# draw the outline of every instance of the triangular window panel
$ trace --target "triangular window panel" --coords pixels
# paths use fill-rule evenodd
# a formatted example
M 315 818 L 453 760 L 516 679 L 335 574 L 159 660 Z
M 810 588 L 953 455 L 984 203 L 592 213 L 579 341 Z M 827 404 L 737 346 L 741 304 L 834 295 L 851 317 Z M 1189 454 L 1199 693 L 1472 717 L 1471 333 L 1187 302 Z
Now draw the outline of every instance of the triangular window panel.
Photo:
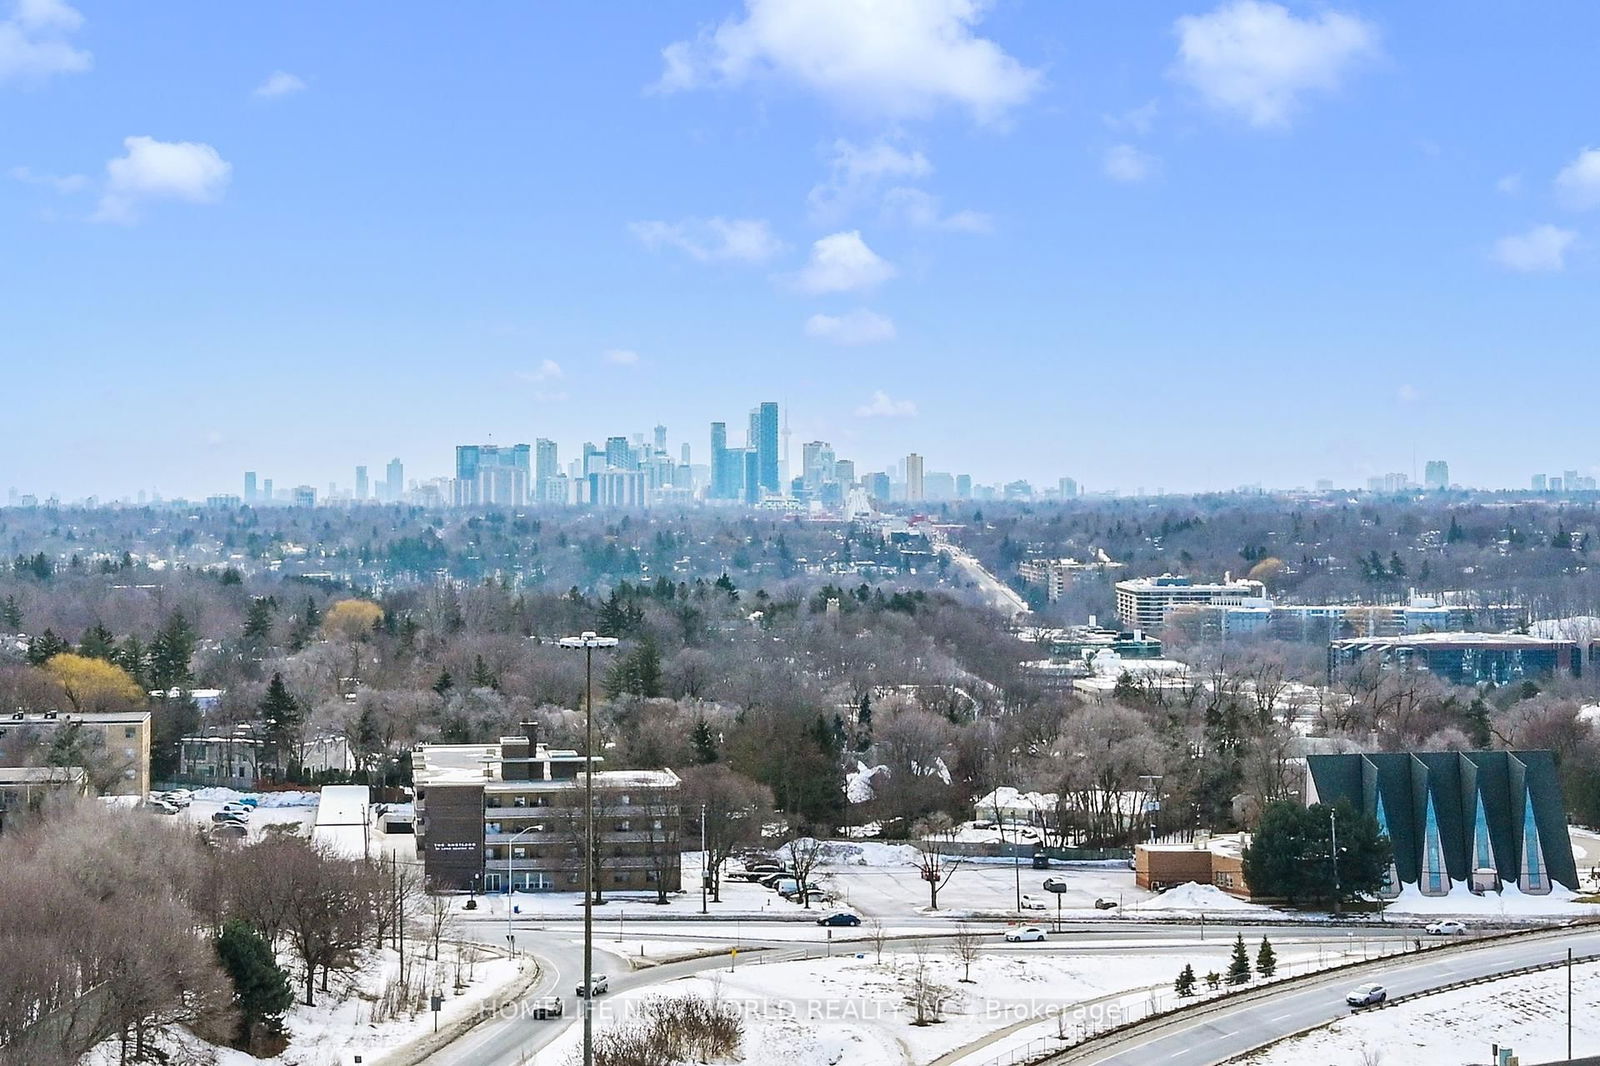
M 1519 888 L 1526 894 L 1547 894 L 1552 890 L 1544 859 L 1542 843 L 1535 818 L 1531 795 L 1525 787 L 1521 859 L 1519 874 Z
M 1433 797 L 1430 792 L 1427 802 L 1423 852 L 1419 881 L 1419 888 L 1423 895 L 1440 896 L 1448 894 L 1450 887 L 1450 880 L 1443 853 L 1437 814 Z

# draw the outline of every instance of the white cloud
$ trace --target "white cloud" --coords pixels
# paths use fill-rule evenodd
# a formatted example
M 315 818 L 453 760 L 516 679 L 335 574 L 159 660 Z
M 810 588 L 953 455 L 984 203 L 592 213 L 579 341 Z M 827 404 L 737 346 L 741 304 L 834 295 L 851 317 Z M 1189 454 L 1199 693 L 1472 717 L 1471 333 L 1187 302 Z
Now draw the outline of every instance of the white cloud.
M 797 278 L 798 285 L 803 291 L 814 294 L 849 291 L 870 288 L 896 275 L 896 269 L 869 248 L 856 229 L 829 235 L 814 242 L 809 260 Z
M 1545 224 L 1533 227 L 1525 233 L 1510 235 L 1500 239 L 1494 247 L 1494 258 L 1506 268 L 1521 272 L 1557 272 L 1564 269 L 1566 255 L 1576 238 L 1576 232 Z
M 1523 180 L 1521 173 L 1510 173 L 1497 180 L 1495 184 L 1496 190 L 1504 195 L 1512 196 L 1519 195 L 1522 190 Z
M 73 47 L 66 37 L 81 27 L 83 19 L 80 13 L 60 0 L 18 0 L 10 18 L 0 22 L 0 84 L 10 81 L 38 82 L 54 74 L 77 73 L 88 70 L 92 64 L 91 53 Z
M 1126 183 L 1136 183 L 1142 181 L 1152 173 L 1156 165 L 1156 161 L 1154 157 L 1128 144 L 1119 144 L 1112 147 L 1106 152 L 1103 162 L 1103 170 L 1106 176 L 1115 181 Z
M 1153 126 L 1159 111 L 1159 104 L 1157 100 L 1151 100 L 1143 105 L 1117 115 L 1107 115 L 1103 117 L 1105 124 L 1113 130 L 1129 132 L 1140 135 L 1148 134 Z
M 531 384 L 543 384 L 559 380 L 564 377 L 564 372 L 561 366 L 552 359 L 544 359 L 536 369 L 529 371 L 519 371 L 516 376 L 521 380 Z
M 978 122 L 997 122 L 1040 89 L 1042 73 L 1025 67 L 991 40 L 973 34 L 989 7 L 987 0 L 745 0 L 744 17 L 734 16 L 690 41 L 675 42 L 663 50 L 664 70 L 656 88 L 668 92 L 717 85 L 735 85 L 766 78 L 801 85 L 848 111 L 889 118 L 924 118 L 947 104 L 967 109 Z
M 882 215 L 885 221 L 917 228 L 972 233 L 989 233 L 994 229 L 991 217 L 985 213 L 969 210 L 958 211 L 948 215 L 943 214 L 938 197 L 923 190 L 911 187 L 896 187 L 884 192 Z
M 78 193 L 89 186 L 89 179 L 83 175 L 68 175 L 60 176 L 37 173 L 27 166 L 18 166 L 12 168 L 8 173 L 10 177 L 23 183 L 49 187 L 62 194 Z
M 840 316 L 817 313 L 808 319 L 805 325 L 805 333 L 813 338 L 844 346 L 857 346 L 893 340 L 896 336 L 896 329 L 892 320 L 886 316 L 864 309 L 859 309 Z
M 1256 127 L 1286 126 L 1303 93 L 1335 90 L 1350 65 L 1377 52 L 1377 31 L 1371 24 L 1353 15 L 1328 10 L 1298 18 L 1279 4 L 1253 0 L 1230 0 L 1205 15 L 1181 16 L 1174 25 L 1181 43 L 1174 76 L 1194 87 L 1211 106 L 1239 114 Z
M 880 390 L 874 392 L 869 403 L 856 407 L 855 414 L 860 417 L 911 417 L 917 414 L 916 404 L 908 400 L 893 400 L 884 392 Z
M 140 204 L 151 200 L 170 199 L 196 203 L 214 203 L 221 199 L 231 178 L 232 167 L 208 144 L 192 142 L 162 142 L 147 136 L 132 136 L 124 139 L 126 154 L 107 161 L 107 182 L 94 220 L 127 223 L 136 221 Z
M 304 91 L 307 87 L 306 82 L 298 76 L 281 70 L 275 71 L 253 90 L 252 95 L 258 98 L 273 98 L 285 96 Z
M 921 151 L 901 148 L 884 139 L 864 146 L 840 138 L 832 147 L 829 179 L 813 188 L 807 199 L 813 218 L 828 222 L 836 222 L 869 198 L 885 179 L 913 179 L 926 177 L 932 173 L 932 165 Z
M 688 219 L 673 223 L 662 221 L 643 221 L 630 224 L 630 231 L 649 248 L 675 247 L 699 262 L 727 261 L 751 263 L 765 262 L 783 251 L 786 246 L 771 231 L 765 220 L 712 218 Z
M 1554 183 L 1559 197 L 1566 206 L 1579 210 L 1586 210 L 1600 206 L 1600 149 L 1586 148 L 1570 163 L 1557 174 Z
M 620 366 L 634 366 L 639 363 L 640 357 L 636 351 L 625 349 L 610 349 L 602 353 L 602 358 L 608 363 Z

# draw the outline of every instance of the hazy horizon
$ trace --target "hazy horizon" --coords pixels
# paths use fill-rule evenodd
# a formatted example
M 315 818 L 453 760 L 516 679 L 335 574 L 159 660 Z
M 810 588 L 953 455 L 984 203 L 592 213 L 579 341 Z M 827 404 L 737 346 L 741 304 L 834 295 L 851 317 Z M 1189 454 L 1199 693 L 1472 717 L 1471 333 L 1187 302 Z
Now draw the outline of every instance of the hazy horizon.
M 1126 492 L 1341 485 L 1446 459 L 1457 483 L 1518 488 L 1534 473 L 1599 472 L 1579 370 L 1591 349 L 1600 134 L 1592 114 L 1600 11 L 1583 4 L 1407 10 L 1365 3 L 1165 2 L 1136 8 L 909 0 L 874 7 L 731 0 L 640 7 L 512 6 L 452 12 L 404 3 L 373 10 L 0 1 L 0 96 L 10 135 L 0 159 L 0 338 L 14 409 L 0 431 L 0 487 L 65 498 L 239 493 L 244 470 L 323 491 L 400 456 L 411 479 L 449 474 L 454 444 L 557 439 L 564 464 L 583 442 L 665 426 L 704 463 L 710 421 L 726 421 L 735 444 L 755 403 L 777 399 L 790 410 L 792 468 L 805 440 L 825 439 L 866 473 L 918 451 L 930 470 Z

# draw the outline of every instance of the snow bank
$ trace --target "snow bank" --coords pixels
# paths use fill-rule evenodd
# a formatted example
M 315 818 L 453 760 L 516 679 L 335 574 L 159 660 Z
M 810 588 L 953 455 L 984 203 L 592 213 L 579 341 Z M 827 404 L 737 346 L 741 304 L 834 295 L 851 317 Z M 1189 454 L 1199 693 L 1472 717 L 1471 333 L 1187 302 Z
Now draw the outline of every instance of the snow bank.
M 259 809 L 313 806 L 318 805 L 320 797 L 318 792 L 297 790 L 276 792 L 248 793 L 224 787 L 205 787 L 193 791 L 191 799 L 221 803 L 237 802 L 247 796 L 255 797 Z
M 1265 911 L 1270 909 L 1233 897 L 1214 885 L 1191 882 L 1175 887 L 1149 901 L 1127 907 L 1126 910 L 1153 911 L 1210 911 L 1226 910 L 1243 911 L 1248 910 Z
M 1413 885 L 1404 885 L 1400 894 L 1385 910 L 1390 914 L 1405 914 L 1497 917 L 1508 916 L 1553 916 L 1598 915 L 1600 911 L 1595 905 L 1577 902 L 1577 894 L 1558 883 L 1548 895 L 1531 895 L 1522 893 L 1515 883 L 1505 885 L 1501 893 L 1473 894 L 1464 882 L 1455 882 L 1450 893 L 1444 896 L 1425 896 Z
M 829 862 L 834 865 L 868 866 L 872 867 L 901 866 L 913 864 L 917 857 L 917 849 L 908 844 L 891 844 L 874 842 L 829 843 Z
M 880 765 L 868 768 L 864 763 L 857 761 L 855 770 L 846 774 L 846 795 L 849 803 L 863 803 L 871 801 L 876 794 L 872 783 L 875 777 L 880 774 L 888 776 L 888 766 Z

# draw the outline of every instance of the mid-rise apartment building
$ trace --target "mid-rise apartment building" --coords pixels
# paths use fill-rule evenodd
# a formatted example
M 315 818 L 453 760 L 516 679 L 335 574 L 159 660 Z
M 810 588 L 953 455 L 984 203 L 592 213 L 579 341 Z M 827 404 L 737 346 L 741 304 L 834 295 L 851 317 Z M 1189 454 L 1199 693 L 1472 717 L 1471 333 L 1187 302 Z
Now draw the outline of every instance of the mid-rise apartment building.
M 1217 605 L 1242 606 L 1246 600 L 1265 600 L 1265 589 L 1261 581 L 1247 580 L 1233 581 L 1229 575 L 1222 583 L 1196 583 L 1191 578 L 1167 574 L 1159 577 L 1138 578 L 1117 582 L 1115 586 L 1118 613 L 1125 625 L 1145 630 L 1159 630 L 1166 620 L 1168 612 L 1176 608 Z
M 0 763 L 13 766 L 37 765 L 52 747 L 78 751 L 90 787 L 101 794 L 143 796 L 149 793 L 152 731 L 150 711 L 96 713 L 56 712 L 32 713 L 17 711 L 0 719 Z M 79 735 L 72 737 L 63 736 L 68 730 Z
M 535 724 L 524 723 L 521 735 L 502 737 L 496 744 L 420 745 L 412 754 L 416 804 L 417 845 L 428 880 L 435 885 L 498 891 L 542 891 L 582 892 L 585 774 L 602 760 L 538 743 Z M 596 887 L 601 891 L 674 892 L 681 890 L 679 845 L 681 780 L 670 770 L 594 771 Z

